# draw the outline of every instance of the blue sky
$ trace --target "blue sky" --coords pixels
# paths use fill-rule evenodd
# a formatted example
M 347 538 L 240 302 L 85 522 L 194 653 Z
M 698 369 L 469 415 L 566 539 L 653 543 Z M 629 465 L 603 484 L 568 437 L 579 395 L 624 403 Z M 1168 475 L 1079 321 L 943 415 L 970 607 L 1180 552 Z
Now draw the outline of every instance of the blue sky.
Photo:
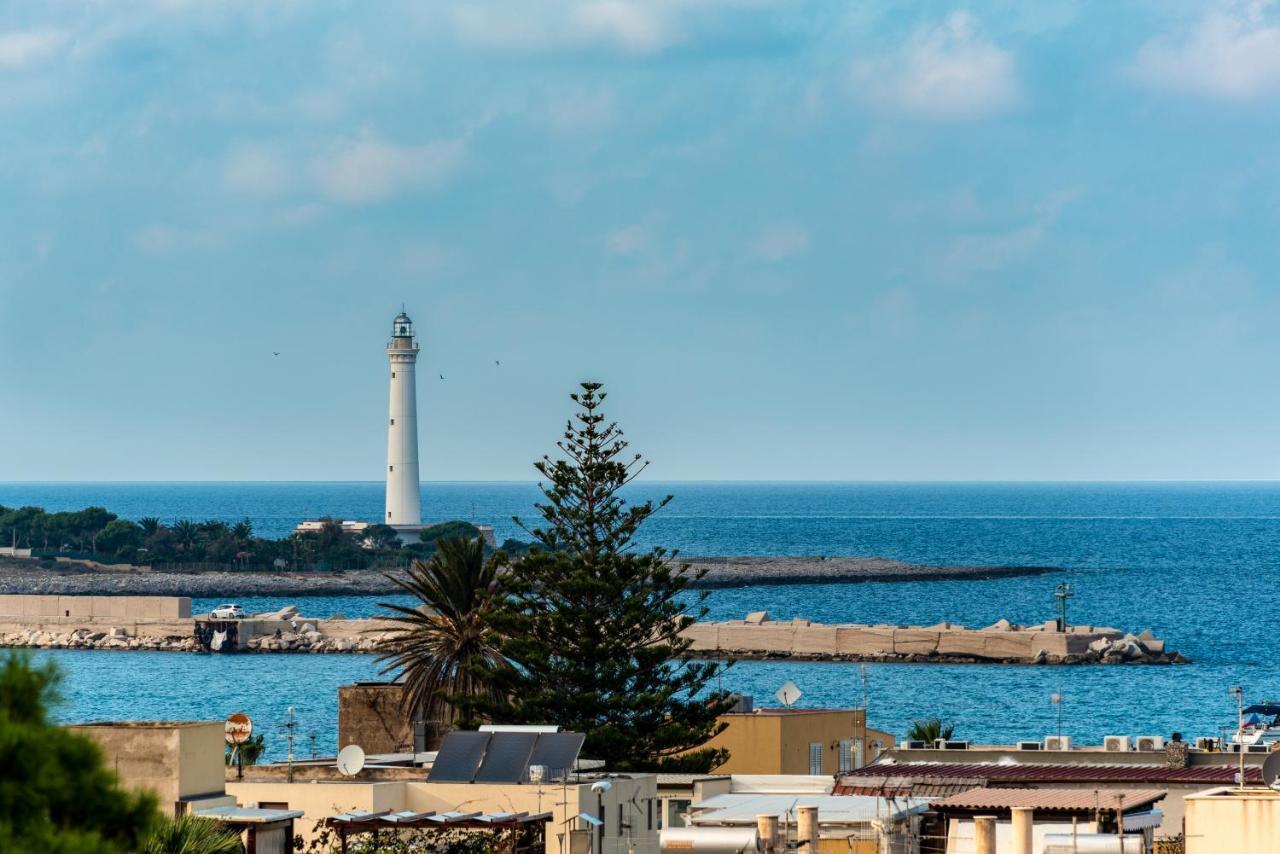
M 538 0 L 456 3 L 61 2 L 0 5 L 0 479 L 378 479 L 384 466 L 385 336 L 402 301 L 420 328 L 423 475 L 428 479 L 524 479 L 558 435 L 576 381 L 601 378 L 634 445 L 653 459 L 652 477 L 678 479 L 1277 479 L 1278 235 L 1280 228 L 1280 6 L 1267 2 L 806 3 L 763 0 Z

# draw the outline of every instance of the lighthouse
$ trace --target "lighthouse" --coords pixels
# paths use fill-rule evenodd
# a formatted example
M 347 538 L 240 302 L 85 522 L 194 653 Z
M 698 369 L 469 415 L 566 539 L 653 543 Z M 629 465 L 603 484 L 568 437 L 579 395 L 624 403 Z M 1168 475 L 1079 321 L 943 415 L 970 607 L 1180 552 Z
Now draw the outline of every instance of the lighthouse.
M 389 411 L 386 484 L 385 524 L 398 528 L 418 529 L 421 525 L 416 388 L 416 360 L 419 352 L 411 319 L 402 311 L 393 321 L 392 336 L 386 347 L 389 364 Z

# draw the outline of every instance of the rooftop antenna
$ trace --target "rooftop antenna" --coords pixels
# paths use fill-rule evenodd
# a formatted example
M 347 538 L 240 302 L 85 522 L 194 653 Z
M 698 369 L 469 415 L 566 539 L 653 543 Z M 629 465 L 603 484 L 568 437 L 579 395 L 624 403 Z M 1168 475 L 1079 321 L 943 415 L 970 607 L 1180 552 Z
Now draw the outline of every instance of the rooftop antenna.
M 338 753 L 336 760 L 337 769 L 344 777 L 354 777 L 364 768 L 366 754 L 360 746 L 353 744 L 345 747 Z
M 1074 597 L 1073 586 L 1069 583 L 1064 582 L 1058 584 L 1053 595 L 1058 601 L 1057 631 L 1061 633 L 1066 631 L 1067 623 L 1067 607 L 1066 603 L 1067 599 Z
M 787 680 L 775 693 L 774 697 L 786 707 L 790 707 L 801 698 L 802 693 L 793 681 Z
M 310 749 L 311 753 L 310 758 L 314 760 L 318 757 L 317 744 L 318 735 L 314 731 L 309 734 Z

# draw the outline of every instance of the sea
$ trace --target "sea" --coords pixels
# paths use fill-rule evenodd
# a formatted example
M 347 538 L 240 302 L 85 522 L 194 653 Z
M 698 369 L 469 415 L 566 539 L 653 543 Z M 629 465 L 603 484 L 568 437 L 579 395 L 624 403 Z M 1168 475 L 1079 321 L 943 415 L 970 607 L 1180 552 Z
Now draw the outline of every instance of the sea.
M 1106 734 L 1216 736 L 1234 725 L 1233 686 L 1242 686 L 1249 702 L 1280 697 L 1280 483 L 870 483 L 636 482 L 626 490 L 629 501 L 674 499 L 643 527 L 639 546 L 663 545 L 690 556 L 878 556 L 925 564 L 1035 565 L 1061 568 L 1061 573 L 993 580 L 765 585 L 711 591 L 706 602 L 712 618 L 740 618 L 749 611 L 767 610 L 773 618 L 927 625 L 944 621 L 980 627 L 1000 619 L 1032 624 L 1055 617 L 1054 586 L 1070 582 L 1069 622 L 1151 630 L 1193 661 L 1184 666 L 1034 666 L 741 662 L 724 672 L 716 686 L 753 695 L 758 704 L 775 704 L 774 694 L 788 679 L 800 687 L 799 707 L 867 705 L 871 726 L 902 735 L 915 718 L 938 717 L 955 724 L 956 737 L 984 743 L 1037 739 L 1060 731 L 1080 744 L 1099 744 Z M 296 755 L 332 755 L 336 739 L 336 689 L 344 683 L 386 678 L 374 657 L 354 655 L 198 655 L 154 652 L 38 651 L 31 657 L 56 663 L 63 675 L 59 720 L 197 720 L 246 711 L 268 737 L 269 756 L 283 757 L 292 732 Z M 283 537 L 302 518 L 378 519 L 383 505 L 382 483 L 0 483 L 0 505 L 66 510 L 99 504 L 127 518 L 251 520 L 258 534 Z M 536 483 L 425 483 L 424 520 L 466 519 L 495 526 L 498 539 L 525 536 L 516 518 L 533 525 L 540 494 Z M 251 612 L 294 602 L 311 617 L 375 615 L 388 597 L 237 598 Z M 198 598 L 196 611 L 218 603 Z

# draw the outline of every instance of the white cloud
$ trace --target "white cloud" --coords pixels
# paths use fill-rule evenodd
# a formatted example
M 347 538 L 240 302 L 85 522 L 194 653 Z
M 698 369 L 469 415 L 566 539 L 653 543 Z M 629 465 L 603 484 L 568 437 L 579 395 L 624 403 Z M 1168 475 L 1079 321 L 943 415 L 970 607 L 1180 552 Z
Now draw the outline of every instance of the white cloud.
M 1253 2 L 1246 5 L 1224 5 L 1207 12 L 1190 31 L 1179 38 L 1160 38 L 1149 41 L 1138 51 L 1132 70 L 1140 80 L 1156 88 L 1230 100 L 1246 100 L 1280 92 L 1280 26 L 1266 20 L 1265 8 L 1273 4 Z
M 601 88 L 592 92 L 580 92 L 554 100 L 548 107 L 548 122 L 556 132 L 568 135 L 597 132 L 614 124 L 618 119 L 615 101 L 611 90 Z
M 21 69 L 47 58 L 63 47 L 69 40 L 68 33 L 57 29 L 36 29 L 4 32 L 0 32 L 0 69 Z
M 624 256 L 633 256 L 643 251 L 648 247 L 650 240 L 648 230 L 645 226 L 637 224 L 612 231 L 606 238 L 606 248 L 609 253 Z
M 1017 263 L 1029 257 L 1039 249 L 1064 208 L 1079 196 L 1078 190 L 1071 189 L 1054 192 L 1034 206 L 1031 221 L 1024 225 L 999 232 L 961 235 L 953 240 L 943 261 L 949 272 L 963 274 L 978 272 L 993 272 Z
M 973 16 L 956 11 L 940 26 L 918 31 L 900 50 L 892 54 L 855 63 L 852 75 L 853 86 L 858 95 L 874 106 L 891 111 L 938 121 L 968 120 L 995 114 L 1016 106 L 1022 98 L 1014 56 L 981 36 Z
M 148 255 L 156 255 L 195 250 L 206 250 L 216 247 L 220 241 L 208 231 L 185 229 L 162 225 L 153 225 L 141 229 L 134 234 L 133 243 L 136 249 Z
M 436 188 L 443 184 L 461 168 L 467 156 L 467 137 L 432 142 L 421 146 L 400 146 L 383 140 L 368 130 L 355 138 L 338 142 L 312 162 L 312 171 L 323 193 L 340 202 L 359 204 L 377 201 L 404 191 Z
M 521 5 L 520 14 L 512 14 L 509 4 L 497 2 L 476 2 L 458 5 L 453 11 L 453 25 L 459 37 L 470 43 L 492 48 L 532 50 L 542 50 L 588 46 L 602 46 L 633 54 L 652 54 L 681 40 L 682 36 L 669 14 L 673 3 L 659 0 L 572 0 L 531 0 Z
M 289 178 L 287 167 L 277 156 L 263 149 L 255 147 L 241 147 L 232 151 L 224 164 L 222 176 L 224 185 L 234 191 L 254 195 L 270 196 L 280 193 L 288 186 Z
M 755 244 L 756 255 L 768 261 L 777 262 L 805 252 L 810 246 L 810 235 L 805 229 L 789 224 L 780 224 L 766 228 L 760 235 Z

